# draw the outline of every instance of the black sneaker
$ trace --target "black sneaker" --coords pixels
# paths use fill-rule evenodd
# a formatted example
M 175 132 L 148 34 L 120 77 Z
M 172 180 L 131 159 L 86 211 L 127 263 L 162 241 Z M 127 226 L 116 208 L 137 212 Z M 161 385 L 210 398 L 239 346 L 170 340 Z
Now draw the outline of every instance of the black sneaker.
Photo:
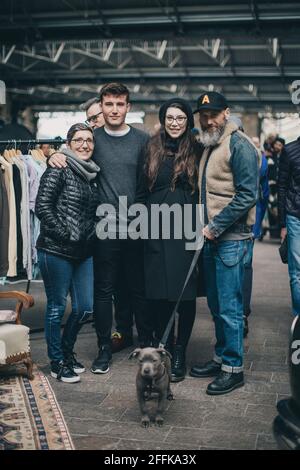
M 58 374 L 63 363 L 63 361 L 57 362 L 59 361 L 51 361 L 51 375 L 53 378 L 57 378 L 57 374 Z
M 100 347 L 99 351 L 98 356 L 94 361 L 91 368 L 91 371 L 96 374 L 104 374 L 108 372 L 109 370 L 109 361 L 110 363 L 112 357 L 112 353 L 110 345 L 104 345 Z
M 51 376 L 63 382 L 68 383 L 75 383 L 80 381 L 80 377 L 76 374 L 70 366 L 62 361 L 60 362 L 51 362 Z
M 85 368 L 76 358 L 76 353 L 72 352 L 67 354 L 66 355 L 65 362 L 71 367 L 76 374 L 79 374 L 85 372 Z

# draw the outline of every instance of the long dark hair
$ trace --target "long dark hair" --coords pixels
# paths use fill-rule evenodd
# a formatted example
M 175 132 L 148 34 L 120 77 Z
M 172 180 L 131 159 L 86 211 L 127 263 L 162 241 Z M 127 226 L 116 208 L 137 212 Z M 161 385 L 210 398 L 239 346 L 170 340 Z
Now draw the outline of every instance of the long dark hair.
M 198 149 L 199 145 L 196 140 L 195 136 L 191 131 L 188 125 L 185 131 L 180 137 L 178 149 L 175 154 L 173 179 L 172 177 L 171 190 L 174 191 L 175 189 L 176 182 L 180 174 L 186 173 L 193 193 L 195 192 L 198 171 L 197 168 L 197 162 L 199 153 Z M 150 140 L 147 148 L 145 166 L 145 172 L 148 178 L 149 190 L 151 191 L 157 178 L 158 172 L 162 162 L 167 157 L 165 156 L 175 153 L 169 149 L 166 144 L 169 137 L 163 125 L 162 127 Z

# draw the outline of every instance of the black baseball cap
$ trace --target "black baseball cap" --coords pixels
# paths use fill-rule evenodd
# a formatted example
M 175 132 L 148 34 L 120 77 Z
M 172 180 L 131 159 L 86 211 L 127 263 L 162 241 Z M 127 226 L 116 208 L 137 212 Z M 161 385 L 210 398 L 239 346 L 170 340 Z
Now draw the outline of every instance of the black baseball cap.
M 200 112 L 198 111 L 205 110 L 216 110 L 220 111 L 225 109 L 229 107 L 226 98 L 221 94 L 217 92 L 212 91 L 204 93 L 198 98 L 197 103 L 197 109 L 192 113 Z

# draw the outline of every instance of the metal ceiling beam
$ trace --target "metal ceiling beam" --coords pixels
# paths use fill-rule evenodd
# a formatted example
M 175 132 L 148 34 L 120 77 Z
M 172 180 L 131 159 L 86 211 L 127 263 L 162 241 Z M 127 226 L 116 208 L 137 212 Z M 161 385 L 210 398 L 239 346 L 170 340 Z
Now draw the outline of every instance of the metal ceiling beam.
M 22 56 L 30 58 L 36 60 L 41 61 L 45 61 L 49 63 L 55 64 L 60 67 L 64 68 L 68 68 L 69 67 L 65 64 L 61 62 L 55 62 L 54 59 L 37 54 L 32 50 L 32 52 L 27 52 L 23 50 L 18 50 L 20 49 L 16 50 L 15 49 L 14 53 Z
M 96 95 L 96 89 L 83 88 L 63 87 L 59 89 L 47 86 L 37 86 L 39 87 L 17 88 L 7 88 L 8 92 L 24 94 L 31 94 L 33 89 L 35 93 L 34 97 L 31 99 L 34 101 L 45 101 L 44 92 L 51 93 L 57 95 L 64 95 L 68 93 L 67 99 L 71 101 L 74 96 L 82 96 L 87 94 Z M 146 96 L 148 101 L 156 102 L 156 97 L 152 95 L 154 92 L 160 101 L 168 99 L 178 91 L 181 95 L 187 95 L 187 87 L 183 87 L 177 91 L 177 85 L 169 87 L 165 87 L 159 86 L 154 89 L 154 87 L 147 87 L 142 90 L 136 84 L 131 90 L 131 97 L 132 101 L 143 101 Z M 238 92 L 234 93 L 226 92 L 227 99 L 231 102 L 257 102 L 259 98 L 254 94 L 248 94 L 249 89 L 245 89 L 245 92 Z M 260 101 L 265 103 L 276 102 L 289 102 L 289 97 L 287 93 L 274 93 L 271 92 L 264 94 L 264 98 Z M 201 92 L 194 90 L 189 92 L 192 100 L 196 100 Z
M 82 55 L 86 57 L 100 62 L 105 63 L 115 68 L 117 68 L 117 64 L 116 64 L 105 58 L 110 56 L 111 50 L 109 54 L 105 53 L 105 55 L 103 56 L 89 52 L 88 50 L 85 50 L 77 48 L 72 48 L 69 50 L 80 55 Z
M 127 27 L 138 25 L 173 25 L 178 22 L 177 16 L 173 13 L 161 15 L 161 9 L 157 8 L 156 13 L 147 13 L 147 8 L 143 8 L 134 13 L 128 8 L 122 12 L 118 11 L 113 17 L 106 14 L 104 22 L 103 17 L 99 18 L 99 11 L 94 15 L 89 14 L 86 18 L 82 15 L 82 11 L 78 10 L 77 16 L 61 12 L 58 16 L 52 19 L 50 14 L 43 18 L 39 17 L 35 18 L 34 23 L 35 27 L 40 29 L 60 27 L 69 28 L 91 26 L 91 22 L 96 26 L 104 26 L 104 23 L 111 28 L 115 26 L 122 26 L 126 23 Z M 214 22 L 219 24 L 246 23 L 251 23 L 259 21 L 261 26 L 267 22 L 276 22 L 279 24 L 285 21 L 295 21 L 300 19 L 300 9 L 295 7 L 290 12 L 286 7 L 276 13 L 269 7 L 269 11 L 261 12 L 259 16 L 255 14 L 255 10 L 243 11 L 237 12 L 237 5 L 235 5 L 235 11 L 226 12 L 222 7 L 222 12 L 214 10 L 206 13 L 201 13 L 201 6 L 192 14 L 181 12 L 179 21 L 183 24 L 202 24 Z M 15 30 L 21 27 L 25 28 L 32 27 L 32 23 L 25 19 L 23 15 L 14 15 L 14 22 L 8 22 L 12 15 L 3 15 L 3 9 L 0 15 L 0 21 L 3 21 L 3 26 L 4 30 Z
M 157 82 L 172 81 L 181 82 L 186 80 L 187 74 L 191 82 L 198 81 L 205 82 L 226 81 L 231 83 L 234 76 L 233 72 L 227 67 L 196 67 L 154 68 L 140 67 L 134 62 L 135 68 L 125 69 L 89 68 L 73 70 L 42 70 L 24 73 L 15 70 L 12 72 L 7 69 L 7 66 L 0 65 L 1 77 L 8 85 L 12 83 L 18 84 L 59 83 L 63 83 L 67 84 L 76 83 L 101 83 L 113 80 L 135 82 L 140 79 L 146 82 Z M 263 80 L 270 79 L 274 82 L 282 80 L 281 72 L 274 66 L 235 66 L 235 74 L 239 82 L 243 81 L 247 84 L 249 81 L 255 84 Z M 285 80 L 287 84 L 300 77 L 300 66 L 285 66 Z
M 0 21 L 1 25 L 0 38 L 2 42 L 8 44 L 14 39 L 19 43 L 23 43 L 27 41 L 36 41 L 47 40 L 56 38 L 62 40 L 80 37 L 91 38 L 107 37 L 108 33 L 111 38 L 126 37 L 161 37 L 163 31 L 165 38 L 180 34 L 184 31 L 186 37 L 215 37 L 215 24 L 218 24 L 218 37 L 247 36 L 252 35 L 257 36 L 258 30 L 269 36 L 276 35 L 285 38 L 290 36 L 297 37 L 300 19 L 300 8 L 295 3 L 292 7 L 285 3 L 265 6 L 263 3 L 258 14 L 257 2 L 251 1 L 252 9 L 246 10 L 234 3 L 222 5 L 222 11 L 218 12 L 212 5 L 200 6 L 192 8 L 186 7 L 177 7 L 173 2 L 173 11 L 162 15 L 161 8 L 152 9 L 142 8 L 133 10 L 129 8 L 121 10 L 87 10 L 88 14 L 85 18 L 80 10 L 69 12 L 60 12 L 58 16 L 51 15 L 51 11 L 47 16 L 41 15 L 13 15 L 9 12 L 5 15 L 0 15 Z M 178 29 L 173 29 L 175 24 Z
M 41 108 L 45 108 L 50 105 L 55 105 L 56 109 L 61 110 L 62 105 L 64 104 L 69 106 L 73 104 L 81 104 L 83 100 L 82 94 L 75 94 L 71 96 L 68 94 L 56 96 L 50 92 L 46 101 L 45 92 L 42 97 L 34 97 L 34 95 L 29 93 L 30 89 L 26 92 L 17 94 L 19 103 L 24 103 L 31 106 L 38 106 Z M 295 108 L 290 102 L 285 99 L 278 101 L 274 100 L 274 96 L 270 96 L 270 99 L 259 102 L 255 99 L 251 100 L 238 96 L 227 96 L 228 101 L 232 110 L 243 107 L 248 111 L 251 109 L 255 112 L 262 110 L 266 107 L 271 108 L 280 108 L 286 111 L 288 110 L 295 112 Z M 158 97 L 153 97 L 151 92 L 151 96 L 150 94 L 137 97 L 132 96 L 131 103 L 134 105 L 154 105 L 158 108 L 161 102 L 165 101 L 172 96 L 169 94 L 163 94 Z M 194 94 L 190 99 L 185 96 L 191 103 L 195 103 L 198 95 Z
M 8 51 L 7 53 L 6 51 L 6 47 L 4 46 L 2 46 L 2 63 L 5 64 L 7 63 L 14 51 L 16 47 L 16 45 L 12 45 Z
M 270 40 L 269 39 L 269 44 L 271 40 L 272 46 L 272 55 L 275 61 L 276 66 L 281 76 L 281 80 L 284 88 L 286 89 L 290 96 L 290 99 L 291 103 L 293 102 L 292 97 L 292 93 L 291 84 L 287 84 L 286 81 L 286 73 L 285 68 L 283 62 L 284 58 L 283 53 L 281 46 L 280 41 L 278 38 L 274 38 Z M 296 110 L 298 110 L 298 106 L 294 105 Z
M 53 58 L 53 62 L 57 63 L 65 47 L 65 42 L 62 42 L 56 52 Z
M 263 38 L 261 44 L 257 44 L 257 42 L 251 42 L 251 38 L 244 39 L 241 36 L 239 44 L 231 44 L 231 49 L 235 51 L 266 51 L 268 46 L 266 44 Z M 148 42 L 147 49 L 160 57 L 162 52 L 172 52 L 175 48 L 174 41 L 161 40 L 159 41 L 153 40 Z M 82 48 L 88 45 L 91 52 L 99 50 L 99 43 L 107 43 L 107 40 L 102 40 L 98 41 L 92 40 L 75 40 L 73 41 L 64 41 L 65 46 L 65 52 L 68 52 L 71 47 L 77 47 Z M 205 47 L 197 41 L 195 43 L 192 39 L 190 43 L 185 39 L 181 46 L 181 51 L 195 52 L 199 51 L 199 47 Z M 57 41 L 49 42 L 38 44 L 36 47 L 42 55 L 45 47 L 48 52 L 49 58 L 53 55 L 51 47 L 56 47 L 58 43 Z M 114 45 L 113 49 L 115 53 L 125 52 L 129 49 L 124 40 L 119 41 L 114 41 Z M 281 43 L 281 50 L 296 50 L 300 49 L 300 42 L 296 43 Z M 217 46 L 218 44 L 220 52 L 226 52 L 227 47 L 226 47 L 225 43 L 218 38 L 211 41 L 215 51 Z M 2 47 L 2 57 L 10 49 L 4 45 Z M 141 47 L 145 41 L 139 40 L 139 47 Z M 14 43 L 12 52 L 10 54 L 17 48 L 16 44 Z M 277 36 L 271 39 L 276 40 L 275 42 L 279 42 Z M 159 53 L 158 55 L 157 48 L 158 43 L 159 45 Z M 21 45 L 20 49 L 27 47 L 23 45 Z M 137 45 L 138 41 L 135 41 L 134 45 Z M 62 45 L 59 42 L 59 47 Z

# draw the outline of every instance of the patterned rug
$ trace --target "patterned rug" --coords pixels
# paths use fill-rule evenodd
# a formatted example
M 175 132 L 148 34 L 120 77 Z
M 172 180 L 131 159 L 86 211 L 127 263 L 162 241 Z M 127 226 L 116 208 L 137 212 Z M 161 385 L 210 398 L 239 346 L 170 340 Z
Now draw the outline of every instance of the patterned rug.
M 30 381 L 25 377 L 21 376 L 0 376 L 0 450 L 75 450 L 60 408 L 57 402 L 53 391 L 46 377 L 34 366 L 34 380 Z

